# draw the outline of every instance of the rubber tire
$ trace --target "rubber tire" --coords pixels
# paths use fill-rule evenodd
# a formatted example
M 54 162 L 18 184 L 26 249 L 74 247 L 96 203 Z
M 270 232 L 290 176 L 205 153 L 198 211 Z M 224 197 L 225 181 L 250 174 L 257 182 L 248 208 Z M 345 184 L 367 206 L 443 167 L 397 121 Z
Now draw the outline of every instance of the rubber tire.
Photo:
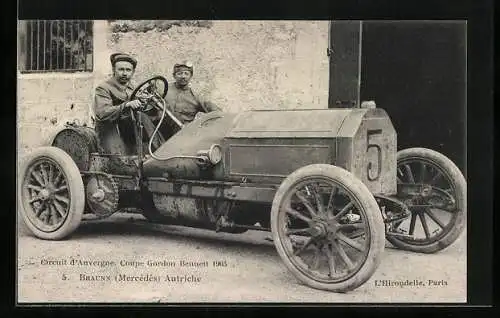
M 385 227 L 383 221 L 381 212 L 375 199 L 366 186 L 352 174 L 346 170 L 342 168 L 326 164 L 312 164 L 298 169 L 285 178 L 278 189 L 273 200 L 271 211 L 271 229 L 273 241 L 280 256 L 288 270 L 293 273 L 296 278 L 306 285 L 316 289 L 342 293 L 353 290 L 365 283 L 373 274 L 379 265 L 381 260 L 385 245 Z M 325 283 L 316 281 L 308 277 L 295 267 L 286 254 L 278 233 L 278 216 L 280 212 L 279 208 L 284 197 L 288 190 L 303 179 L 315 176 L 326 177 L 334 180 L 350 191 L 360 207 L 364 208 L 370 231 L 371 242 L 366 261 L 360 269 L 355 275 L 344 281 L 339 283 Z
M 18 210 L 27 228 L 38 238 L 46 240 L 61 240 L 67 237 L 74 232 L 81 222 L 85 204 L 85 194 L 83 182 L 79 169 L 69 154 L 61 149 L 54 147 L 40 147 L 30 153 L 26 156 L 21 164 L 19 172 L 19 179 L 17 185 Z M 65 175 L 66 180 L 71 193 L 71 202 L 67 217 L 63 224 L 54 232 L 45 232 L 38 229 L 29 219 L 26 214 L 23 203 L 24 201 L 22 187 L 23 180 L 27 171 L 34 161 L 38 160 L 41 157 L 47 157 L 55 161 L 60 167 Z
M 457 194 L 456 201 L 459 205 L 458 217 L 454 228 L 440 240 L 428 245 L 412 245 L 393 236 L 387 236 L 387 240 L 396 247 L 405 250 L 420 253 L 435 253 L 446 248 L 455 242 L 463 232 L 466 222 L 466 198 L 467 194 L 466 185 L 466 181 L 463 175 L 457 166 L 448 158 L 439 152 L 425 148 L 409 148 L 397 152 L 397 162 L 409 159 L 416 159 L 423 158 L 431 161 L 444 171 L 452 182 Z
M 165 217 L 156 211 L 152 211 L 150 210 L 146 212 L 144 211 L 142 211 L 142 215 L 149 223 L 166 224 L 170 224 L 171 222 L 171 220 Z

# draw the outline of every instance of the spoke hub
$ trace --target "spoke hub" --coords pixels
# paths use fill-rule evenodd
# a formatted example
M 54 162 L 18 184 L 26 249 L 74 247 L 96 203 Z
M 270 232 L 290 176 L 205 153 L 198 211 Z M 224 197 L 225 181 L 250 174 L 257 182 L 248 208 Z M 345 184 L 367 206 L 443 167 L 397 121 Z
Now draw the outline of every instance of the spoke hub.
M 103 190 L 99 188 L 92 194 L 92 198 L 100 202 L 104 200 L 105 196 L 105 194 Z
M 336 237 L 336 234 L 339 229 L 339 223 L 334 220 L 324 221 L 326 220 L 319 220 L 321 221 L 316 221 L 313 226 L 310 227 L 309 231 L 312 236 L 316 238 L 332 238 Z
M 40 191 L 40 197 L 42 200 L 46 200 L 50 198 L 51 194 L 51 191 L 49 189 L 45 188 Z
M 314 237 L 324 237 L 328 232 L 327 225 L 322 222 L 316 222 L 309 230 L 310 234 Z

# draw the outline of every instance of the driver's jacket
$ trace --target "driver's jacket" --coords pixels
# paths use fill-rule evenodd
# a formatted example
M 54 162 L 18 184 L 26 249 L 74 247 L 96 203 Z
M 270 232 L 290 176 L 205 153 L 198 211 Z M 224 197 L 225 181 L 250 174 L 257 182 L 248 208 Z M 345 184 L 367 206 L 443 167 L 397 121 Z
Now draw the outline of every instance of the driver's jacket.
M 135 143 L 134 128 L 128 109 L 124 107 L 125 103 L 129 100 L 134 88 L 131 84 L 125 86 L 121 84 L 114 78 L 110 78 L 99 85 L 95 91 L 94 109 L 95 119 L 95 129 L 98 141 L 99 152 L 104 153 L 130 155 L 136 154 Z M 147 133 L 153 132 L 154 127 L 152 121 L 141 113 L 137 113 L 142 117 L 142 122 Z

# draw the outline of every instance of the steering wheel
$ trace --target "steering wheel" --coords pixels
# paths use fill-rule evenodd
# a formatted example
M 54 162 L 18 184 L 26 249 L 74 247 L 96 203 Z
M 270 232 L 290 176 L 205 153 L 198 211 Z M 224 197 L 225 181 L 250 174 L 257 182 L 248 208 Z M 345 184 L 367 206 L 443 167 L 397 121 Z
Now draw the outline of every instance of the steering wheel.
M 155 108 L 163 112 L 163 103 L 159 99 L 159 98 L 163 99 L 166 95 L 168 91 L 168 82 L 166 78 L 162 76 L 158 75 L 144 81 L 137 86 L 132 93 L 130 100 L 139 99 L 145 106 L 140 110 L 143 112 L 148 112 Z

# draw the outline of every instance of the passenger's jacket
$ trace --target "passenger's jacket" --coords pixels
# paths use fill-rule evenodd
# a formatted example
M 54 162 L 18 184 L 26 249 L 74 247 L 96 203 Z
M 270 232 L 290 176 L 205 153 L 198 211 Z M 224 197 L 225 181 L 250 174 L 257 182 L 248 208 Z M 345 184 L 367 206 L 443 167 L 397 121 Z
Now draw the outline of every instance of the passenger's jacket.
M 176 117 L 184 123 L 192 122 L 197 112 L 203 112 L 207 113 L 213 111 L 221 110 L 216 105 L 204 99 L 192 90 L 192 89 L 189 85 L 183 88 L 177 87 L 176 82 L 170 84 L 165 99 L 167 106 L 173 113 Z

